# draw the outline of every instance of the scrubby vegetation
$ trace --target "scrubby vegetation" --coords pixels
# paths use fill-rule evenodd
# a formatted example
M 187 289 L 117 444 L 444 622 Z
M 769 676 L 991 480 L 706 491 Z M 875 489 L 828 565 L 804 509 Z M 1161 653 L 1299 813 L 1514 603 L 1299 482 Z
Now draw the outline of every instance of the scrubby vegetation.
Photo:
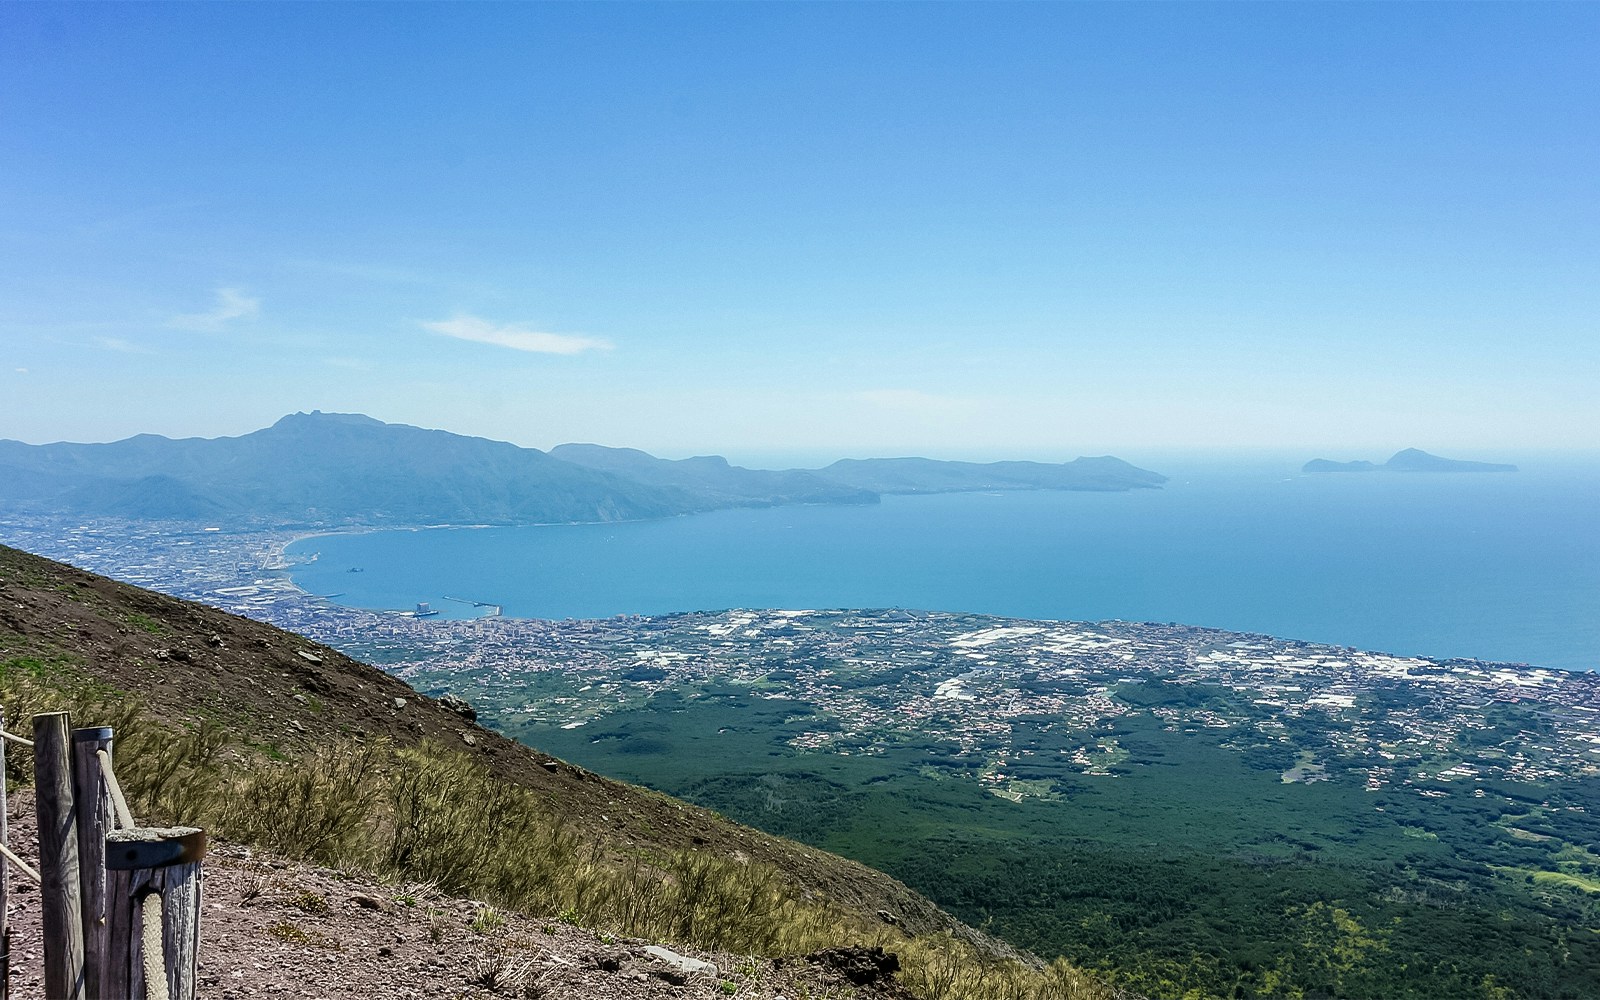
M 0 663 L 0 702 L 12 721 L 43 711 L 69 710 L 77 723 L 114 726 L 118 777 L 141 820 L 198 824 L 222 836 L 322 864 L 435 884 L 442 890 L 616 934 L 700 948 L 767 956 L 795 955 L 846 944 L 879 945 L 899 954 L 902 984 L 923 1000 L 1092 1000 L 1115 994 L 1062 961 L 1047 967 L 1000 955 L 951 933 L 916 936 L 799 890 L 777 868 L 700 851 L 654 852 L 573 830 L 532 790 L 498 780 L 470 755 L 434 744 L 403 748 L 384 741 L 339 743 L 280 760 L 232 740 L 224 727 L 208 721 L 177 728 L 157 722 L 138 700 L 102 686 L 72 680 L 43 661 L 13 658 Z M 31 779 L 32 763 L 27 748 L 13 747 L 7 758 L 8 779 L 19 784 Z
M 609 713 L 599 722 L 573 731 L 498 707 L 492 692 L 466 689 L 484 716 L 524 739 L 603 773 L 650 785 L 746 823 L 858 860 L 901 880 L 968 923 L 1041 955 L 1058 956 L 1117 985 L 1159 997 L 1538 998 L 1591 998 L 1600 990 L 1600 853 L 1600 778 L 1579 773 L 1540 782 L 1422 780 L 1417 759 L 1393 761 L 1411 781 L 1369 791 L 1362 770 L 1335 767 L 1314 785 L 1282 780 L 1308 747 L 1333 764 L 1338 719 L 1286 718 L 1286 741 L 1230 729 L 1177 729 L 1146 713 L 1130 713 L 1091 735 L 1118 744 L 1107 774 L 1088 775 L 1066 762 L 1087 737 L 1058 725 L 1012 720 L 1009 778 L 1046 792 L 1019 804 L 990 792 L 978 779 L 986 757 L 934 739 L 899 742 L 866 732 L 848 754 L 798 752 L 789 740 L 827 725 L 822 711 L 799 700 L 765 700 L 744 686 L 715 679 L 665 689 L 647 704 Z M 1161 706 L 1181 700 L 1215 706 L 1230 694 L 1212 686 L 1128 684 L 1129 700 Z M 1532 713 L 1495 705 L 1467 738 L 1497 744 L 1544 723 Z M 589 683 L 588 676 L 551 671 L 526 674 L 528 702 Z

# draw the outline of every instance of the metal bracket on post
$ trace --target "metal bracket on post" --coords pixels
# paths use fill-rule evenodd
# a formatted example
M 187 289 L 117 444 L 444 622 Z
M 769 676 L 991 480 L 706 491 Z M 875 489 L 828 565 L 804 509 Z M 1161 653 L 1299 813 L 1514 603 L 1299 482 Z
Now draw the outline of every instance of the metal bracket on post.
M 205 832 L 195 827 L 139 828 L 113 831 L 107 835 L 104 847 L 107 884 L 106 900 L 108 953 L 102 985 L 104 995 L 139 1000 L 193 1000 L 196 986 L 201 916 L 202 863 L 208 844 Z M 159 895 L 160 928 L 145 927 L 145 917 L 157 909 L 145 907 L 146 896 Z M 148 981 L 145 969 L 165 968 L 162 982 Z M 160 956 L 148 954 L 151 948 L 159 948 Z

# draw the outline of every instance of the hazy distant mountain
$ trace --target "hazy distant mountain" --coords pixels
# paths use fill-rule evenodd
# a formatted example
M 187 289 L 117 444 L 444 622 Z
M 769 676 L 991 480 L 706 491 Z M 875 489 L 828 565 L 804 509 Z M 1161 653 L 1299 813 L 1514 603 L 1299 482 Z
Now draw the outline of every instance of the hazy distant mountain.
M 1020 461 L 1007 461 L 982 464 L 912 458 L 841 460 L 817 471 L 818 476 L 833 482 L 882 493 L 903 494 L 990 490 L 1024 490 L 1045 489 L 1079 491 L 1118 491 L 1159 487 L 1167 477 L 1136 467 L 1112 456 L 1088 458 L 1082 456 L 1070 462 L 1055 464 Z
M 1025 490 L 1122 491 L 1160 486 L 1167 478 L 1112 457 L 1082 458 L 1060 464 L 1013 461 L 982 464 L 914 458 L 842 460 L 817 470 L 760 471 L 731 466 L 723 457 L 709 456 L 673 461 L 659 459 L 639 450 L 568 444 L 553 448 L 551 456 L 662 486 L 677 487 L 727 499 L 731 503 L 768 496 L 772 502 L 876 502 L 878 495 L 995 490 Z
M 1447 459 L 1413 448 L 1409 448 L 1398 452 L 1382 465 L 1366 461 L 1337 462 L 1325 459 L 1314 459 L 1303 466 L 1302 471 L 1308 473 L 1344 472 L 1448 472 L 1518 472 L 1516 465 Z
M 604 521 L 656 517 L 728 507 L 793 503 L 875 503 L 879 494 L 988 489 L 1121 490 L 1159 485 L 1165 478 L 1111 458 L 1081 459 L 1060 466 L 1017 461 L 980 465 L 907 459 L 838 462 L 824 470 L 763 471 L 738 468 L 717 456 L 668 461 L 635 450 L 563 444 L 551 454 L 502 442 L 378 421 L 362 415 L 314 412 L 289 415 L 268 428 L 234 438 L 176 440 L 149 434 L 104 444 L 0 442 L 0 501 L 13 509 L 165 520 L 248 520 L 284 525 L 352 524 L 501 524 Z
M 1386 469 L 1393 471 L 1436 472 L 1518 472 L 1516 465 L 1441 458 L 1417 449 L 1405 449 L 1392 456 L 1385 465 Z
M 588 468 L 614 473 L 643 483 L 689 491 L 718 506 L 771 505 L 791 503 L 877 503 L 877 492 L 832 482 L 805 470 L 774 471 L 752 470 L 732 465 L 722 456 L 702 456 L 679 460 L 665 460 L 636 449 L 613 448 L 590 444 L 562 444 L 549 451 L 552 457 Z
M 669 515 L 694 507 L 690 497 L 553 459 L 539 450 L 444 432 L 382 422 L 360 415 L 313 412 L 288 415 L 269 428 L 234 438 L 175 440 L 147 434 L 108 444 L 55 444 L 34 446 L 12 441 L 0 441 L 0 470 L 14 473 L 36 491 L 24 497 L 14 489 L 0 490 L 9 499 L 67 512 L 172 519 L 250 517 L 290 524 L 326 522 L 406 523 L 520 523 L 612 520 Z

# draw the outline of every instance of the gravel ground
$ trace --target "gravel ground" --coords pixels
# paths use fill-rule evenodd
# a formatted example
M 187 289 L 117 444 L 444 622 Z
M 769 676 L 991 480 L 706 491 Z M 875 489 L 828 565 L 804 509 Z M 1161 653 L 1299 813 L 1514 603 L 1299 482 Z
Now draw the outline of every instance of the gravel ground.
M 550 1000 L 627 1000 L 725 998 L 764 1000 L 902 1000 L 907 997 L 884 971 L 886 957 L 851 948 L 778 962 L 677 948 L 677 953 L 716 967 L 690 973 L 645 950 L 652 942 L 613 938 L 551 920 L 494 910 L 479 902 L 444 896 L 425 885 L 399 884 L 290 862 L 234 844 L 214 843 L 205 863 L 199 995 L 227 1000 L 346 998 L 523 997 Z M 25 1000 L 44 996 L 38 888 L 14 871 L 10 902 L 12 996 Z M 11 847 L 26 859 L 37 858 L 33 799 L 24 791 L 10 801 Z

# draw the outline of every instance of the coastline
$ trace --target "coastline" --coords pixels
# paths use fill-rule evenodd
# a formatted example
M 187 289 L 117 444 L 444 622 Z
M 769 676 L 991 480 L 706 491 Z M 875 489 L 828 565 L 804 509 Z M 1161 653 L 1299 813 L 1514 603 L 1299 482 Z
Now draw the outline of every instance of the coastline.
M 357 526 L 283 533 L 258 530 L 203 535 L 189 526 L 101 520 L 90 528 L 74 521 L 70 540 L 63 523 L 52 517 L 17 522 L 7 531 L 6 543 L 109 576 L 307 633 L 333 629 L 345 634 L 360 634 L 363 620 L 406 620 L 425 634 L 446 635 L 454 623 L 481 622 L 487 615 L 440 616 L 452 625 L 427 627 L 400 608 L 367 607 L 339 600 L 344 594 L 316 594 L 295 580 L 286 549 L 297 543 L 323 537 L 372 535 L 389 529 L 415 533 L 427 528 L 502 527 L 493 525 L 418 525 L 401 528 Z M 649 610 L 609 609 L 594 613 L 554 614 L 500 614 L 504 626 L 515 630 L 525 624 L 537 630 L 562 623 L 595 623 L 645 617 L 661 619 L 684 614 L 716 614 L 739 609 L 776 613 L 779 609 L 892 609 L 905 616 L 966 614 L 1016 623 L 1185 623 L 1188 628 L 1207 629 L 1443 662 L 1475 662 L 1529 670 L 1552 669 L 1567 673 L 1600 673 L 1600 659 L 1580 656 L 1557 659 L 1458 649 L 1439 650 L 1411 644 L 1365 641 L 1359 637 L 1279 627 L 1231 624 L 1215 616 L 1159 613 L 1041 614 L 918 601 L 788 600 L 753 601 L 742 599 L 670 606 Z M 443 590 L 434 600 L 453 595 L 483 593 L 481 588 Z M 497 593 L 498 601 L 466 600 L 476 607 L 494 607 L 506 596 Z
M 496 527 L 500 532 L 419 533 L 458 525 L 360 526 L 298 533 L 279 549 L 314 536 L 371 536 L 388 529 L 408 533 L 324 548 L 324 558 L 367 569 L 365 577 L 335 578 L 331 566 L 293 569 L 309 592 L 353 591 L 346 606 L 405 609 L 422 600 L 449 612 L 444 596 L 502 605 L 507 617 L 553 620 L 665 614 L 724 608 L 917 607 L 1047 621 L 1170 621 L 1410 655 L 1526 663 L 1584 672 L 1600 668 L 1600 624 L 1578 612 L 1598 595 L 1586 561 L 1600 549 L 1592 515 L 1576 500 L 1588 477 L 1512 491 L 1325 489 L 1258 478 L 1218 479 L 1145 494 L 1143 504 L 1087 493 L 950 494 L 891 498 L 872 508 L 823 506 L 720 511 L 697 517 Z M 1530 560 L 1526 545 L 1553 536 L 1564 541 Z M 1368 520 L 1379 507 L 1385 523 L 1373 532 Z
M 468 525 L 443 524 L 378 526 L 355 526 L 296 533 L 274 544 L 270 550 L 274 565 L 264 565 L 261 571 L 277 574 L 294 591 L 307 601 L 332 605 L 351 611 L 407 616 L 423 620 L 405 609 L 378 609 L 339 602 L 335 599 L 343 594 L 322 595 L 309 592 L 294 579 L 293 564 L 287 550 L 292 546 L 311 539 L 367 535 L 391 531 L 412 533 L 438 529 L 467 530 L 512 527 L 546 527 L 566 525 L 623 523 L 596 521 L 592 522 L 543 522 L 521 525 L 472 524 Z M 503 605 L 489 602 L 476 602 L 447 597 L 446 600 L 497 609 L 494 613 L 470 617 L 443 615 L 436 611 L 425 617 L 448 621 L 474 621 L 492 617 L 520 617 L 503 615 Z M 524 620 L 538 621 L 543 619 L 529 618 Z

